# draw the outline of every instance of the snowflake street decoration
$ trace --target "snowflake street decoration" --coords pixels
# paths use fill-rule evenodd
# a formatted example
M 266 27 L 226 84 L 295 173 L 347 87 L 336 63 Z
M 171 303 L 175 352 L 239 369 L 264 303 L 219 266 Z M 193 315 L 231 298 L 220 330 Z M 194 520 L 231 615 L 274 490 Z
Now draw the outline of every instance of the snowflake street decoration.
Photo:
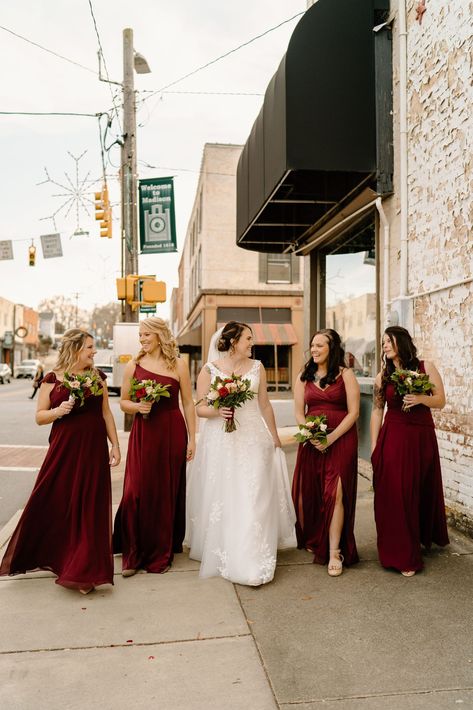
M 54 228 L 57 232 L 56 219 L 56 215 L 64 210 L 64 217 L 67 218 L 73 209 L 75 211 L 76 223 L 76 229 L 71 236 L 89 236 L 89 232 L 82 229 L 80 225 L 80 213 L 83 209 L 89 217 L 91 214 L 88 208 L 88 203 L 92 202 L 88 196 L 90 188 L 87 184 L 94 181 L 89 180 L 90 170 L 81 180 L 79 177 L 79 162 L 83 157 L 87 151 L 86 149 L 78 158 L 68 151 L 68 155 L 75 161 L 75 182 L 73 182 L 67 172 L 64 173 L 66 178 L 66 184 L 63 184 L 51 178 L 46 167 L 44 168 L 46 175 L 46 180 L 36 184 L 39 185 L 50 183 L 59 187 L 66 192 L 51 195 L 54 197 L 66 198 L 51 216 L 42 218 L 42 220 L 52 220 Z

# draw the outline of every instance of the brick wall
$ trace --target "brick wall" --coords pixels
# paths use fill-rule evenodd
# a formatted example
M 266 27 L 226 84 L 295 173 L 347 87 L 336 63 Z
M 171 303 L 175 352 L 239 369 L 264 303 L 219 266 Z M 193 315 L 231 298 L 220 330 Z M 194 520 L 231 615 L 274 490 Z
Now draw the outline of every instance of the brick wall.
M 471 278 L 473 271 L 473 128 L 471 116 L 473 101 L 472 74 L 472 26 L 473 4 L 467 0 L 457 0 L 453 3 L 427 0 L 422 25 L 415 21 L 416 2 L 408 2 L 408 154 L 409 210 L 408 289 L 410 294 L 424 293 L 451 283 Z M 435 414 L 447 505 L 452 519 L 462 528 L 473 533 L 473 389 L 470 376 L 473 360 L 473 286 L 470 282 L 413 299 L 413 335 L 423 357 L 434 360 L 444 380 L 448 403 L 444 410 Z M 391 254 L 391 299 L 398 292 L 399 272 L 398 190 L 399 138 L 398 111 L 398 73 L 395 69 L 394 84 L 395 159 L 395 194 L 386 204 L 393 232 Z M 394 67 L 398 66 L 398 25 L 394 22 Z

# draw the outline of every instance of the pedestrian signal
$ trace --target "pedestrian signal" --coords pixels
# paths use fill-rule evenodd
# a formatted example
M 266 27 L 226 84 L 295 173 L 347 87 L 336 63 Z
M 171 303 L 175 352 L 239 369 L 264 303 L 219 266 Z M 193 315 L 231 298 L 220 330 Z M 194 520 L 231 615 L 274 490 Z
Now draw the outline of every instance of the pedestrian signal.
M 36 247 L 32 245 L 29 248 L 29 266 L 35 266 L 36 252 Z

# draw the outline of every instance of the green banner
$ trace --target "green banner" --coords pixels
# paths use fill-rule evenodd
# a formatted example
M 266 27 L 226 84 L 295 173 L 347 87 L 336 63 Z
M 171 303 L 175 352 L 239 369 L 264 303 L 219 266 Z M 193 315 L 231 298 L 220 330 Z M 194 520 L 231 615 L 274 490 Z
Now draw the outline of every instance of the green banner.
M 173 178 L 156 178 L 139 180 L 139 205 L 140 227 L 140 244 L 141 254 L 156 253 L 177 252 L 177 247 L 174 204 Z

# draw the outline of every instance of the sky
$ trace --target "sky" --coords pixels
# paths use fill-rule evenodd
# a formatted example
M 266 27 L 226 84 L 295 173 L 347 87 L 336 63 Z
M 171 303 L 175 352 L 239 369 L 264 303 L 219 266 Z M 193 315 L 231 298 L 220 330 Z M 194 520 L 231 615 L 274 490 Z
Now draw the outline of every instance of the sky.
M 110 80 L 122 81 L 122 31 L 128 26 L 134 30 L 134 49 L 146 57 L 152 73 L 134 76 L 138 107 L 137 152 L 139 178 L 175 175 L 175 196 L 178 249 L 182 248 L 196 190 L 204 143 L 209 142 L 244 144 L 263 101 L 264 92 L 283 55 L 299 17 L 287 23 L 209 67 L 174 85 L 169 91 L 214 93 L 159 93 L 143 101 L 151 91 L 158 90 L 306 9 L 306 0 L 240 0 L 237 4 L 216 0 L 141 0 L 135 3 L 116 0 L 24 0 L 20 3 L 2 3 L 1 23 L 0 36 L 0 64 L 3 68 L 1 111 L 94 113 L 111 110 L 113 94 L 117 108 L 107 139 L 109 145 L 121 134 L 121 87 L 98 81 L 98 40 L 91 11 L 91 4 Z M 99 238 L 99 224 L 94 217 L 93 192 L 100 189 L 102 173 L 98 122 L 95 117 L 32 116 L 0 115 L 2 142 L 2 208 L 0 214 L 0 240 L 13 240 L 14 260 L 0 261 L 0 296 L 36 308 L 41 299 L 59 294 L 74 298 L 77 293 L 80 308 L 88 309 L 116 299 L 115 278 L 120 275 L 119 208 L 114 207 L 113 240 Z M 154 275 L 168 284 L 168 298 L 177 281 L 178 254 L 139 256 L 139 272 Z M 77 223 L 75 209 L 56 213 L 56 229 L 51 218 L 71 193 L 47 180 L 45 168 L 54 182 L 75 187 L 77 165 L 79 184 L 86 180 L 84 198 L 89 201 L 89 215 L 81 209 Z M 112 203 L 119 203 L 118 171 L 120 156 L 117 144 L 107 152 L 107 175 Z M 64 257 L 43 260 L 39 236 L 60 232 Z M 11 31 L 85 67 L 79 67 L 14 36 Z M 28 266 L 28 247 L 33 241 L 37 249 L 35 267 Z M 158 315 L 169 317 L 169 302 L 158 307 Z M 74 235 L 77 225 L 90 236 Z M 258 95 L 221 95 L 225 93 Z

